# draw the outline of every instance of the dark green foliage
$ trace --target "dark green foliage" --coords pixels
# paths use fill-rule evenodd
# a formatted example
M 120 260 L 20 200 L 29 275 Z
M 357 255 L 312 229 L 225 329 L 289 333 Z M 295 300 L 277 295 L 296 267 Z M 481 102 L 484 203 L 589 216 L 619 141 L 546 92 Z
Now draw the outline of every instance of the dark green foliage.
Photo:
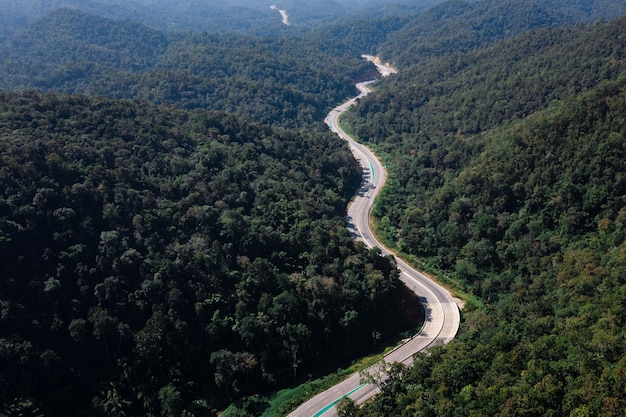
M 239 35 L 193 34 L 167 34 L 133 23 L 116 21 L 93 16 L 74 10 L 63 9 L 51 13 L 13 35 L 0 49 L 0 87 L 13 90 L 26 88 L 44 91 L 78 92 L 115 98 L 142 98 L 157 104 L 174 104 L 188 108 L 198 108 L 229 111 L 263 123 L 291 127 L 321 120 L 327 109 L 343 98 L 354 94 L 354 79 L 372 67 L 360 58 L 358 50 L 344 46 L 338 50 L 331 40 L 319 37 L 314 41 L 298 38 L 265 39 Z
M 394 30 L 385 41 L 376 45 L 376 50 L 380 51 L 387 59 L 404 68 L 429 58 L 448 55 L 457 52 L 468 52 L 476 48 L 486 46 L 500 40 L 512 37 L 532 29 L 554 27 L 592 22 L 600 18 L 615 18 L 624 13 L 626 6 L 621 0 L 572 1 L 550 0 L 483 0 L 479 1 L 451 0 L 433 7 L 420 14 L 411 14 L 400 19 Z
M 400 74 L 382 82 L 348 119 L 356 133 L 389 154 L 391 175 L 376 211 L 380 230 L 403 250 L 448 273 L 485 302 L 485 310 L 467 308 L 458 341 L 418 357 L 413 368 L 393 367 L 380 397 L 360 411 L 344 402 L 346 415 L 464 416 L 469 415 L 623 415 L 626 369 L 624 346 L 625 207 L 623 166 L 626 104 L 624 18 L 587 26 L 553 27 L 623 13 L 622 1 L 491 1 L 447 3 L 419 16 L 386 17 L 376 24 L 336 26 L 299 38 L 259 38 L 239 36 L 166 34 L 132 23 L 107 20 L 68 10 L 57 11 L 15 33 L 2 45 L 0 75 L 4 87 L 98 94 L 132 101 L 30 93 L 1 93 L 0 115 L 0 415 L 209 415 L 230 401 L 310 377 L 362 352 L 376 331 L 396 332 L 401 323 L 391 301 L 398 282 L 393 262 L 352 242 L 344 226 L 345 204 L 359 182 L 358 169 L 344 146 L 317 123 L 330 106 L 353 93 L 352 82 L 370 68 L 359 59 L 360 53 L 379 50 L 402 66 Z M 299 131 L 282 131 L 244 122 L 229 114 L 175 109 L 166 106 L 228 110 L 266 124 L 301 127 Z M 241 413 L 260 414 L 268 405 L 255 396 L 239 402 Z M 538 25 L 546 28 L 513 36 Z
M 324 129 L 279 134 L 269 128 L 242 122 L 229 114 L 156 108 L 141 101 L 113 101 L 75 96 L 41 95 L 26 92 L 0 94 L 0 331 L 0 412 L 27 408 L 53 415 L 93 415 L 95 409 L 106 415 L 206 415 L 243 394 L 280 386 L 357 354 L 368 343 L 373 329 L 385 329 L 388 337 L 402 325 L 391 300 L 399 281 L 393 262 L 352 242 L 344 226 L 344 208 L 359 182 L 358 170 L 346 147 Z
M 598 85 L 602 80 L 615 79 L 620 72 L 626 70 L 623 59 L 626 53 L 621 34 L 626 30 L 626 17 L 609 23 L 566 29 L 537 31 L 487 49 L 430 61 L 396 77 L 395 81 L 382 85 L 377 94 L 363 99 L 357 111 L 347 116 L 362 139 L 375 143 L 392 154 L 396 167 L 374 213 L 381 219 L 382 232 L 395 237 L 402 250 L 421 256 L 429 257 L 441 267 L 454 268 L 462 275 L 473 276 L 477 268 L 509 266 L 509 261 L 496 254 L 496 244 L 505 238 L 514 243 L 529 229 L 536 238 L 545 227 L 561 222 L 561 213 L 553 213 L 535 223 L 529 221 L 528 214 L 540 210 L 543 199 L 559 194 L 573 202 L 584 196 L 574 189 L 546 192 L 537 187 L 555 182 L 559 175 L 567 174 L 570 182 L 587 181 L 589 177 L 564 170 L 565 158 L 579 157 L 590 149 L 573 154 L 574 143 L 556 142 L 568 134 L 592 134 L 597 127 L 585 120 L 580 129 L 572 132 L 569 125 L 578 120 L 560 122 L 543 142 L 523 149 L 537 153 L 530 156 L 517 155 L 519 145 L 511 139 L 513 135 L 499 130 L 495 133 L 478 135 L 499 125 L 523 118 L 553 101 Z M 608 184 L 600 186 L 605 196 L 587 196 L 585 206 L 595 211 L 604 203 L 600 200 L 615 190 Z M 487 145 L 498 150 L 497 155 L 485 154 Z M 577 229 L 586 219 L 573 220 L 572 228 Z M 598 161 L 612 146 L 607 146 L 597 154 Z M 618 172 L 619 157 L 610 159 Z M 510 165 L 500 166 L 502 160 L 510 161 Z M 533 173 L 534 169 L 547 170 L 538 174 Z M 521 217 L 510 217 L 510 213 L 518 213 Z M 588 109 L 581 104 L 581 112 Z
M 486 303 L 485 309 L 468 308 L 464 312 L 464 322 L 456 342 L 417 357 L 414 367 L 385 383 L 382 395 L 359 411 L 358 416 L 535 416 L 624 415 L 626 378 L 626 317 L 622 307 L 626 301 L 626 232 L 626 180 L 623 173 L 626 154 L 626 79 L 623 35 L 626 18 L 590 26 L 531 33 L 489 49 L 437 61 L 439 72 L 447 74 L 434 82 L 435 69 L 424 63 L 423 80 L 412 72 L 397 78 L 416 84 L 403 91 L 381 87 L 379 94 L 362 101 L 361 114 L 369 120 L 363 125 L 350 118 L 361 134 L 389 152 L 397 166 L 376 212 L 386 234 L 403 249 L 451 276 Z M 516 54 L 520 63 L 508 59 Z
M 460 0 L 446 2 L 414 17 L 380 47 L 396 62 L 404 67 L 431 57 L 447 55 L 453 52 L 466 52 L 504 38 L 510 37 L 533 28 L 559 25 L 565 23 L 561 10 L 547 8 L 536 1 L 515 0 L 479 1 L 471 2 Z
M 119 98 L 143 98 L 158 104 L 174 104 L 189 108 L 200 108 L 230 111 L 263 123 L 292 127 L 322 119 L 328 108 L 354 93 L 353 82 L 370 68 L 358 57 L 365 52 L 383 51 L 384 56 L 405 67 L 428 57 L 446 56 L 453 52 L 465 52 L 532 28 L 557 26 L 585 20 L 599 15 L 614 16 L 625 8 L 611 0 L 603 0 L 588 7 L 580 4 L 552 6 L 543 2 L 448 2 L 420 14 L 413 8 L 410 14 L 395 12 L 375 21 L 365 18 L 289 37 L 260 38 L 233 34 L 167 34 L 140 24 L 97 17 L 78 10 L 64 9 L 55 10 L 15 32 L 0 46 L 0 87 L 13 90 L 28 88 L 44 91 L 77 92 Z M 437 65 L 450 66 L 456 73 L 464 63 L 451 64 L 446 61 Z
M 432 1 L 428 8 L 418 2 L 387 4 L 383 7 L 371 7 L 369 13 L 320 28 L 312 33 L 334 40 L 338 47 L 349 45 L 359 47 L 360 51 L 380 55 L 401 69 L 402 75 L 408 67 L 425 60 L 458 52 L 468 52 L 479 47 L 483 47 L 533 29 L 557 27 L 591 22 L 603 18 L 617 18 L 626 11 L 626 6 L 622 0 L 569 1 L 553 0 L 484 0 L 478 1 L 453 0 L 449 1 Z
M 170 0 L 2 0 L 3 12 L 0 16 L 0 39 L 10 34 L 28 22 L 59 8 L 70 8 L 104 17 L 140 23 L 161 30 L 173 32 L 235 33 L 272 37 L 305 33 L 313 28 L 326 25 L 354 15 L 361 16 L 365 15 L 377 20 L 383 15 L 399 15 L 414 14 L 428 6 L 444 0 L 402 0 L 390 2 L 386 0 L 284 0 L 273 2 L 266 2 L 255 0 L 178 0 L 174 2 Z M 269 7 L 273 5 L 288 12 L 290 25 L 283 24 L 280 12 Z
M 179 0 L 175 2 L 168 0 L 2 0 L 4 14 L 0 18 L 0 23 L 3 27 L 0 31 L 0 35 L 13 31 L 28 22 L 36 19 L 52 11 L 65 8 L 78 10 L 100 16 L 140 23 L 162 30 L 181 32 L 242 32 L 277 36 L 289 28 L 281 23 L 278 12 L 270 9 L 269 4 L 252 0 Z
M 359 409 L 356 403 L 349 397 L 345 397 L 336 404 L 337 413 L 339 417 L 355 417 L 358 415 Z

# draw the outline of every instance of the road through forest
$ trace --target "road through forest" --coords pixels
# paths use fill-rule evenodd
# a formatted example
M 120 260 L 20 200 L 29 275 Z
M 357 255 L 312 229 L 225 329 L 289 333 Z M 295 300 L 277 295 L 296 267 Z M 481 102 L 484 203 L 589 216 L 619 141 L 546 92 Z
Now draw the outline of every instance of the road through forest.
M 405 285 L 419 296 L 426 312 L 426 322 L 418 333 L 386 355 L 384 360 L 389 363 L 399 362 L 411 365 L 413 355 L 435 344 L 447 343 L 455 337 L 460 323 L 460 310 L 452 295 L 443 287 L 396 257 L 396 261 L 401 273 L 401 278 Z M 349 207 L 347 216 L 348 226 L 355 239 L 361 240 L 369 247 L 379 247 L 384 255 L 392 255 L 392 252 L 376 240 L 370 228 L 370 213 L 376 196 L 384 184 L 386 173 L 384 166 L 368 148 L 358 143 L 341 129 L 338 122 L 340 115 L 361 98 L 371 92 L 368 86 L 373 80 L 356 84 L 360 94 L 335 108 L 328 114 L 325 121 L 333 132 L 348 142 L 351 150 L 363 169 L 363 180 L 361 188 Z M 339 400 L 347 396 L 360 404 L 374 396 L 380 390 L 373 384 L 362 384 L 357 372 L 342 382 L 312 398 L 290 413 L 288 417 L 328 417 L 337 416 L 335 405 Z M 375 61 L 374 57 L 364 56 L 368 60 L 373 61 L 383 76 L 396 72 L 393 68 Z

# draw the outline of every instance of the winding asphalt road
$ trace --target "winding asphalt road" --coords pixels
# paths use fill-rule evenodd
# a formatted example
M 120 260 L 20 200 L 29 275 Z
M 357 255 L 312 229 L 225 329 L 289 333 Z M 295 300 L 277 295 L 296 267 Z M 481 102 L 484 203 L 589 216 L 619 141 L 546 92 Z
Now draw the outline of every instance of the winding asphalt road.
M 406 364 L 412 364 L 414 354 L 436 344 L 448 343 L 456 336 L 460 322 L 460 311 L 458 305 L 447 290 L 434 281 L 412 268 L 396 256 L 396 261 L 401 273 L 402 281 L 419 296 L 426 311 L 426 321 L 422 329 L 414 336 L 386 355 L 384 360 L 390 363 L 399 362 Z M 385 256 L 393 253 L 376 240 L 370 228 L 370 212 L 375 198 L 385 182 L 386 171 L 383 165 L 368 148 L 356 142 L 339 127 L 338 117 L 359 99 L 370 92 L 368 86 L 372 81 L 356 84 L 361 94 L 332 110 L 325 120 L 331 130 L 348 142 L 351 150 L 363 169 L 363 182 L 358 194 L 348 208 L 348 225 L 355 238 L 361 240 L 369 247 L 379 246 Z M 337 416 L 335 405 L 339 400 L 347 396 L 360 404 L 377 394 L 380 390 L 373 384 L 361 384 L 359 374 L 355 373 L 342 382 L 314 397 L 289 414 L 289 417 L 326 417 Z M 389 73 L 384 66 L 377 64 L 382 75 Z

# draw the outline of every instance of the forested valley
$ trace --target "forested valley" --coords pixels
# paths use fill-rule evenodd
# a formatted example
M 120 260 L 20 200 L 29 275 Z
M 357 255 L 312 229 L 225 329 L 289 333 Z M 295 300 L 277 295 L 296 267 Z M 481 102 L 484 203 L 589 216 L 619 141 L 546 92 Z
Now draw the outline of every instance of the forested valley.
M 384 16 L 413 15 L 434 4 L 441 3 L 446 0 L 399 0 L 391 2 L 384 0 L 284 0 L 270 1 L 246 0 L 44 0 L 2 0 L 3 12 L 0 16 L 0 40 L 27 22 L 35 20 L 53 11 L 64 8 L 68 8 L 111 19 L 130 21 L 168 32 L 201 32 L 238 34 L 271 37 L 300 33 L 336 22 L 344 22 L 346 18 L 359 17 L 374 20 Z M 283 23 L 279 10 L 285 10 L 288 15 L 288 25 Z
M 390 175 L 373 213 L 379 235 L 388 243 L 454 287 L 467 302 L 457 340 L 418 356 L 412 368 L 397 367 L 377 398 L 358 409 L 347 400 L 339 406 L 341 416 L 618 416 L 626 414 L 626 282 L 626 182 L 626 18 L 623 0 L 570 1 L 552 0 L 456 1 L 390 5 L 325 25 L 315 18 L 315 1 L 307 12 L 317 28 L 282 27 L 269 37 L 223 17 L 233 32 L 169 32 L 157 27 L 98 15 L 98 1 L 90 11 L 60 8 L 2 31 L 0 41 L 0 273 L 0 415 L 211 416 L 230 403 L 252 395 L 246 415 L 260 415 L 267 404 L 257 396 L 331 372 L 374 348 L 373 331 L 389 339 L 417 325 L 398 302 L 401 285 L 393 260 L 354 242 L 345 227 L 345 208 L 361 182 L 361 171 L 346 147 L 320 122 L 332 107 L 355 93 L 354 82 L 378 75 L 361 53 L 379 54 L 400 70 L 382 81 L 342 119 L 347 128 L 384 158 Z
M 324 130 L 279 133 L 267 127 L 244 122 L 231 115 L 152 106 L 142 101 L 116 101 L 49 94 L 5 93 L 0 96 L 0 136 L 3 146 L 0 174 L 0 230 L 1 320 L 0 383 L 3 403 L 10 414 L 40 412 L 47 415 L 88 415 L 96 411 L 106 415 L 171 415 L 212 413 L 238 396 L 281 385 L 363 353 L 362 346 L 371 347 L 371 331 L 378 330 L 388 337 L 404 329 L 403 314 L 392 300 L 400 284 L 393 262 L 353 242 L 344 225 L 345 207 L 360 180 L 358 167 L 344 145 Z
M 388 161 L 391 176 L 374 211 L 380 233 L 388 242 L 454 282 L 479 301 L 465 307 L 465 322 L 456 340 L 446 347 L 433 349 L 386 382 L 382 395 L 356 413 L 347 403 L 344 415 L 453 416 L 479 415 L 540 416 L 622 415 L 626 409 L 626 317 L 622 307 L 626 301 L 626 181 L 624 170 L 626 155 L 626 16 L 616 20 L 584 26 L 532 31 L 488 48 L 456 53 L 416 64 L 378 86 L 377 93 L 363 99 L 347 118 L 360 140 L 371 143 Z
M 560 26 L 604 16 L 616 16 L 624 7 L 620 0 L 602 0 L 590 5 L 577 3 L 552 5 L 553 1 L 514 0 L 505 2 L 490 0 L 475 2 L 452 1 L 443 3 L 421 13 L 405 14 L 403 9 L 379 19 L 359 15 L 341 23 L 336 23 L 303 32 L 299 30 L 290 35 L 262 37 L 238 33 L 166 32 L 128 20 L 116 20 L 69 8 L 57 9 L 14 30 L 0 45 L 0 89 L 17 90 L 55 91 L 66 93 L 82 93 L 120 99 L 143 98 L 155 104 L 171 104 L 190 109 L 198 108 L 227 111 L 261 123 L 290 128 L 320 122 L 329 109 L 342 100 L 355 94 L 354 81 L 377 76 L 374 68 L 360 57 L 363 53 L 382 54 L 404 68 L 412 62 L 471 50 L 534 28 Z
M 33 89 L 39 91 L 75 92 L 121 99 L 143 98 L 155 104 L 175 104 L 180 107 L 227 111 L 261 123 L 290 128 L 323 120 L 327 108 L 355 93 L 354 80 L 374 70 L 361 56 L 357 48 L 335 44 L 332 40 L 319 37 L 313 40 L 297 37 L 263 38 L 232 34 L 216 34 L 200 33 L 178 34 L 166 33 L 134 23 L 106 19 L 70 9 L 59 9 L 24 27 L 9 39 L 0 50 L 0 87 L 12 90 Z

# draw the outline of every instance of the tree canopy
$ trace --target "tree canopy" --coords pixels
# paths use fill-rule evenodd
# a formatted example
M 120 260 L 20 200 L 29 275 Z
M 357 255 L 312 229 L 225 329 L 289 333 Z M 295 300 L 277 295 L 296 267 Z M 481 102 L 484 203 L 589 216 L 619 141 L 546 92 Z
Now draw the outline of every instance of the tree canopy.
M 166 104 L 193 109 L 198 108 L 227 111 L 258 122 L 286 127 L 295 127 L 321 120 L 329 107 L 355 92 L 354 81 L 372 69 L 354 46 L 336 46 L 331 39 L 298 37 L 264 38 L 232 34 L 179 34 L 165 33 L 133 22 L 112 20 L 70 9 L 59 9 L 33 22 L 13 35 L 0 49 L 0 88 L 11 90 L 30 89 L 105 96 L 120 99 L 146 99 L 155 104 Z
M 0 415 L 208 415 L 234 400 L 312 378 L 368 350 L 374 334 L 392 335 L 408 325 L 396 300 L 400 284 L 393 260 L 352 241 L 345 227 L 345 207 L 360 182 L 359 168 L 344 145 L 319 122 L 330 108 L 355 92 L 353 83 L 376 73 L 359 55 L 379 52 L 400 67 L 400 73 L 382 81 L 341 121 L 385 158 L 390 176 L 374 212 L 379 233 L 398 250 L 420 259 L 430 270 L 448 276 L 481 305 L 468 304 L 457 341 L 418 356 L 413 367 L 393 366 L 378 398 L 358 410 L 350 401 L 341 402 L 341 414 L 357 416 L 467 416 L 624 415 L 626 382 L 624 342 L 625 211 L 626 17 L 603 21 L 624 12 L 624 1 L 448 1 L 417 15 L 398 5 L 342 23 L 288 36 L 263 37 L 239 34 L 173 33 L 70 9 L 56 10 L 15 30 L 0 29 L 0 87 L 14 92 L 0 92 Z M 244 401 L 246 411 L 260 415 L 265 402 L 255 395 Z
M 134 415 L 151 413 L 169 416 L 208 414 L 244 394 L 281 386 L 320 371 L 319 364 L 331 367 L 371 347 L 370 334 L 376 329 L 391 337 L 405 325 L 393 297 L 400 285 L 394 262 L 353 242 L 344 226 L 345 206 L 360 180 L 358 168 L 345 146 L 324 129 L 280 133 L 270 128 L 244 122 L 229 114 L 151 106 L 146 101 L 125 101 L 25 92 L 0 94 L 0 277 L 0 413 L 31 410 L 57 415 Z
M 434 270 L 452 277 L 466 291 L 478 297 L 485 305 L 466 307 L 460 333 L 456 341 L 417 357 L 415 365 L 384 382 L 383 394 L 357 412 L 357 416 L 446 416 L 491 415 L 503 416 L 588 415 L 616 416 L 624 414 L 626 317 L 621 308 L 624 302 L 626 183 L 623 173 L 626 148 L 626 74 L 623 35 L 626 18 L 584 26 L 532 32 L 485 49 L 436 59 L 380 84 L 377 94 L 365 98 L 348 118 L 359 137 L 374 144 L 389 159 L 390 180 L 375 211 L 382 234 L 399 249 L 417 257 Z

